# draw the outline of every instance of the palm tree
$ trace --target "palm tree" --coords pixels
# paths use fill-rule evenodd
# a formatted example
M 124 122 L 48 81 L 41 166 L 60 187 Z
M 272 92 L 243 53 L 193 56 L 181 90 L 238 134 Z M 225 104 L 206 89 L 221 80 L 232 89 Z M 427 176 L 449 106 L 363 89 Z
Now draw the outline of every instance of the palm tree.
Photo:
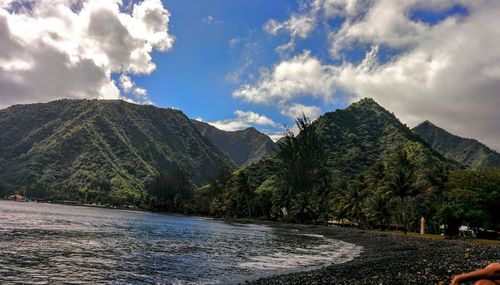
M 241 205 L 242 203 L 246 204 L 246 207 L 247 216 L 249 219 L 252 215 L 251 205 L 255 194 L 253 190 L 250 186 L 248 182 L 248 176 L 245 171 L 241 171 L 237 176 L 238 193 L 240 193 L 242 197 L 241 198 L 243 201 L 240 202 Z
M 450 172 L 450 168 L 448 164 L 442 163 L 435 163 L 428 174 L 427 172 L 427 180 L 429 183 L 433 193 L 435 193 L 436 198 L 441 204 L 444 199 L 444 191 L 447 183 L 449 179 Z
M 319 206 L 320 204 L 319 200 L 314 193 L 308 193 L 302 192 L 295 195 L 291 202 L 290 213 L 294 220 L 301 223 L 307 223 L 314 220 L 318 217 Z
M 347 185 L 346 191 L 341 194 L 340 201 L 341 205 L 343 205 L 343 210 L 347 210 L 347 214 L 357 223 L 358 227 L 360 227 L 363 221 L 364 215 L 363 210 L 366 197 L 368 192 L 364 189 L 359 181 L 353 181 Z
M 277 177 L 281 187 L 274 200 L 274 207 L 280 209 L 291 210 L 292 203 L 296 210 L 301 208 L 304 202 L 317 201 L 317 196 L 315 192 L 321 187 L 321 181 L 324 174 L 321 170 L 324 165 L 325 157 L 323 154 L 323 145 L 315 127 L 303 113 L 302 116 L 296 119 L 296 124 L 299 130 L 299 134 L 295 135 L 290 130 L 286 130 L 285 140 L 278 144 L 278 150 L 276 157 L 278 160 L 278 170 Z
M 408 154 L 404 149 L 398 153 L 393 164 L 389 174 L 386 186 L 388 189 L 388 193 L 389 193 L 399 198 L 401 203 L 401 208 L 402 218 L 404 226 L 404 233 L 407 234 L 407 221 L 406 217 L 407 213 L 406 200 L 407 197 L 415 194 L 416 190 L 416 181 L 415 166 L 412 161 L 408 158 Z
M 390 200 L 391 200 L 390 196 L 382 191 L 377 191 L 367 199 L 365 211 L 368 218 L 378 222 L 380 230 L 384 230 L 386 226 L 388 220 L 390 216 L 391 207 L 390 206 Z
M 384 185 L 386 178 L 387 171 L 386 166 L 385 164 L 379 161 L 372 167 L 369 170 L 364 177 L 364 181 L 369 191 L 373 193 L 377 191 L 382 187 L 384 187 Z

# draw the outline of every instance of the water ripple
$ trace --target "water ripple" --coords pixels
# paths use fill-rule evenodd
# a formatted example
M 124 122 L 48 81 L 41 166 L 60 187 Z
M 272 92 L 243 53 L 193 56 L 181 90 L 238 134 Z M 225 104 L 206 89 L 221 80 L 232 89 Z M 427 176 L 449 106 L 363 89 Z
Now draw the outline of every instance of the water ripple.
M 19 283 L 42 284 L 64 283 L 69 284 L 121 284 L 125 283 L 144 284 L 205 284 L 228 283 L 300 269 L 305 269 L 328 264 L 345 262 L 359 255 L 361 247 L 348 243 L 326 238 L 319 235 L 303 234 L 296 230 L 287 230 L 258 225 L 227 223 L 210 219 L 160 215 L 151 213 L 44 204 L 0 201 L 0 284 Z

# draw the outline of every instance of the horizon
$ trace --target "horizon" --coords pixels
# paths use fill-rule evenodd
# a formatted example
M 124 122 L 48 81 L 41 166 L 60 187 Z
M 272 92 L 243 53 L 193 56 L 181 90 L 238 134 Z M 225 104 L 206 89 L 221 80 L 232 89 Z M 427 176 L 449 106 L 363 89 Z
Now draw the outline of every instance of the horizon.
M 500 118 L 499 105 L 500 75 L 498 63 L 500 52 L 494 48 L 500 42 L 498 14 L 500 3 L 488 1 L 439 1 L 435 3 L 414 0 L 403 3 L 387 0 L 373 2 L 324 0 L 272 2 L 266 1 L 162 1 L 156 0 L 134 1 L 58 1 L 56 6 L 49 1 L 27 2 L 0 0 L 0 47 L 3 51 L 0 55 L 0 109 L 16 104 L 48 102 L 57 99 L 119 99 L 140 104 L 152 104 L 158 107 L 180 109 L 190 118 L 200 120 L 227 131 L 253 127 L 275 139 L 283 133 L 283 124 L 292 125 L 293 119 L 303 112 L 313 120 L 323 113 L 342 109 L 361 98 L 370 97 L 411 128 L 427 120 L 457 136 L 476 139 L 496 151 L 500 151 Z

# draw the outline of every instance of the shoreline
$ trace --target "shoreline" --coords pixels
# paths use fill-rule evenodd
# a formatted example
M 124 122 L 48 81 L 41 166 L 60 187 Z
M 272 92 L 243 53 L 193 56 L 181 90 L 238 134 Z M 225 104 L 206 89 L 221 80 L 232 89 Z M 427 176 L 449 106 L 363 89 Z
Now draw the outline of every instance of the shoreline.
M 284 223 L 272 221 L 247 219 L 219 218 L 200 216 L 193 216 L 144 210 L 139 211 L 162 215 L 195 217 L 216 220 L 221 222 L 232 223 L 265 225 L 279 229 L 298 229 L 301 233 L 317 234 L 325 237 L 355 244 L 363 247 L 361 254 L 353 260 L 340 264 L 334 264 L 304 271 L 299 268 L 289 273 L 272 273 L 266 277 L 248 280 L 240 280 L 241 284 L 449 284 L 453 275 L 464 273 L 482 268 L 491 262 L 500 262 L 500 241 L 488 241 L 488 244 L 478 244 L 480 240 L 456 239 L 448 240 L 438 236 L 422 236 L 412 233 L 407 236 L 394 232 L 383 232 L 375 230 L 363 230 L 352 228 Z M 137 209 L 123 209 L 103 208 L 113 210 L 138 211 Z
M 323 235 L 327 238 L 331 238 L 363 246 L 363 250 L 357 258 L 341 264 L 334 264 L 317 269 L 271 276 L 245 282 L 245 284 L 449 284 L 453 275 L 480 269 L 491 263 L 500 261 L 500 245 L 482 245 L 463 240 L 432 239 L 420 237 L 399 235 L 394 233 L 348 228 L 336 228 L 320 226 L 293 225 L 294 228 L 302 228 L 300 230 Z

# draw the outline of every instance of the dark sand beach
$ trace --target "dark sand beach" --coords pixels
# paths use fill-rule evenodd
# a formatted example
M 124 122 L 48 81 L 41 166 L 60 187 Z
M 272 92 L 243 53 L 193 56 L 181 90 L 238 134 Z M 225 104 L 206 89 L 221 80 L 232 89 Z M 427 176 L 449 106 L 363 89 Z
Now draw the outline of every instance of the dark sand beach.
M 325 227 L 308 227 L 304 226 L 303 230 L 363 246 L 364 249 L 360 256 L 346 263 L 324 267 L 313 271 L 300 272 L 258 279 L 247 284 L 449 284 L 453 275 L 475 270 L 483 267 L 492 262 L 500 262 L 500 243 L 482 244 L 473 243 L 466 240 L 443 240 L 372 231 L 366 231 L 354 229 Z

